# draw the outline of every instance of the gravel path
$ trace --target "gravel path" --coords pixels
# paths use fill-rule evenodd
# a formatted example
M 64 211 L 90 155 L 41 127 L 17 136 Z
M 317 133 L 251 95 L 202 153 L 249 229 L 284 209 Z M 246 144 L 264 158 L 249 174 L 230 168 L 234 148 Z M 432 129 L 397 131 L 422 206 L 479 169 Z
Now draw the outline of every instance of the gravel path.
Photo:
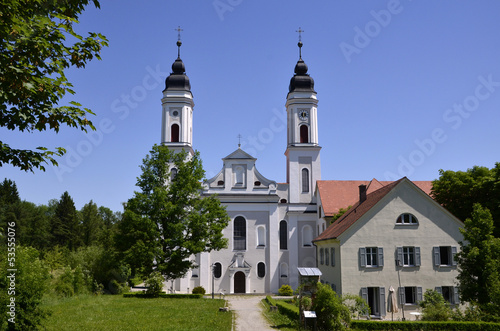
M 236 323 L 235 331 L 267 331 L 276 330 L 271 327 L 265 317 L 263 316 L 262 311 L 263 307 L 261 301 L 264 297 L 251 295 L 247 296 L 226 296 L 227 301 L 228 299 L 230 309 L 236 313 Z

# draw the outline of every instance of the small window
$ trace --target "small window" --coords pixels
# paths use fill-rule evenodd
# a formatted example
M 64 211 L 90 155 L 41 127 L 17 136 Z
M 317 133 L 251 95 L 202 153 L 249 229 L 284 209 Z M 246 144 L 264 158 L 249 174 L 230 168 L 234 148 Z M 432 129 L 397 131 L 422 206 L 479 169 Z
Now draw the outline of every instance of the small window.
M 308 126 L 306 125 L 301 125 L 300 128 L 300 143 L 309 143 L 309 133 Z
M 325 248 L 325 265 L 328 266 L 330 261 L 329 253 L 329 249 L 327 248 Z
M 171 173 L 171 181 L 173 181 L 177 175 L 177 172 L 178 174 L 177 168 L 172 168 Z
M 434 256 L 434 262 L 435 266 L 456 266 L 455 256 L 457 252 L 457 247 L 451 246 L 438 246 L 440 247 L 435 247 L 433 248 Z
M 404 247 L 397 247 L 397 257 L 396 264 L 397 266 L 410 267 L 420 266 L 421 261 L 420 254 L 420 247 L 406 246 Z
M 224 181 L 223 180 L 219 180 L 217 183 L 218 186 L 223 186 L 224 185 Z
M 281 198 L 280 203 L 287 203 L 287 199 L 282 199 Z
M 254 186 L 261 186 L 261 182 L 259 181 L 255 181 L 254 184 Z
M 179 125 L 177 124 L 173 124 L 171 127 L 171 142 L 179 142 Z
M 320 251 L 320 264 L 323 265 L 324 263 L 324 248 L 321 248 Z
M 233 242 L 234 246 L 233 249 L 236 250 L 246 250 L 246 222 L 245 218 L 239 216 L 235 218 L 233 226 L 234 227 L 233 232 Z
M 311 226 L 307 225 L 305 225 L 302 230 L 302 234 L 303 246 L 306 247 L 312 247 L 312 245 L 313 235 Z
M 401 304 L 410 305 L 416 305 L 419 303 L 418 302 L 422 301 L 422 287 L 418 287 L 412 286 L 414 287 L 400 287 L 399 289 L 400 301 Z
M 409 225 L 414 225 L 418 224 L 418 222 L 417 218 L 413 215 L 409 213 L 403 213 L 397 218 L 396 223 L 396 224 Z
M 266 272 L 265 267 L 265 263 L 261 262 L 260 261 L 257 265 L 257 274 L 259 278 L 261 278 L 265 277 Z
M 302 193 L 308 193 L 309 191 L 309 170 L 305 168 L 303 169 L 302 170 Z
M 451 304 L 458 304 L 460 303 L 458 289 L 457 287 L 449 286 L 442 286 L 440 287 L 436 287 L 435 290 L 442 295 L 445 300 Z
M 219 278 L 222 276 L 222 267 L 221 263 L 217 262 L 216 262 L 213 267 L 214 277 L 218 279 Z
M 283 221 L 280 221 L 280 226 L 279 230 L 280 236 L 280 249 L 285 250 L 287 250 L 288 236 L 287 222 L 285 220 L 281 220 Z
M 257 246 L 260 247 L 265 247 L 266 245 L 266 232 L 265 227 L 261 225 L 257 227 L 257 240 L 258 238 Z
M 331 266 L 334 267 L 335 265 L 335 248 L 331 248 Z
M 280 266 L 280 277 L 283 278 L 287 278 L 288 276 L 288 265 L 285 263 L 281 263 Z
M 383 248 L 381 247 L 361 247 L 359 250 L 359 254 L 361 267 L 382 267 L 384 264 L 383 252 Z

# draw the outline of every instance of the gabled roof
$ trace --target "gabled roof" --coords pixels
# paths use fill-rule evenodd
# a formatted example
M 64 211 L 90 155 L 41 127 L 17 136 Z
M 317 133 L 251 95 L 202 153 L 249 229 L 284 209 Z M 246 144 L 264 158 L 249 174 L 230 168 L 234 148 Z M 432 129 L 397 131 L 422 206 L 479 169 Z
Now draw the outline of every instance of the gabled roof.
M 223 159 L 223 160 L 230 159 L 246 159 L 257 160 L 249 154 L 244 151 L 240 148 L 239 148 L 224 158 Z
M 350 227 L 381 200 L 401 182 L 408 179 L 404 176 L 403 178 L 382 187 L 372 192 L 367 194 L 366 200 L 360 203 L 359 200 L 343 216 L 333 223 L 314 240 L 313 242 L 330 239 L 335 239 Z
M 349 206 L 353 206 L 359 199 L 359 191 L 358 187 L 361 185 L 367 185 L 367 195 L 383 187 L 395 182 L 392 181 L 379 181 L 375 178 L 370 181 L 356 180 L 321 180 L 317 182 L 317 189 L 322 205 L 323 211 L 326 217 L 332 216 L 337 213 L 338 213 L 341 208 L 346 208 Z M 429 196 L 432 188 L 432 181 L 414 181 L 413 183 Z

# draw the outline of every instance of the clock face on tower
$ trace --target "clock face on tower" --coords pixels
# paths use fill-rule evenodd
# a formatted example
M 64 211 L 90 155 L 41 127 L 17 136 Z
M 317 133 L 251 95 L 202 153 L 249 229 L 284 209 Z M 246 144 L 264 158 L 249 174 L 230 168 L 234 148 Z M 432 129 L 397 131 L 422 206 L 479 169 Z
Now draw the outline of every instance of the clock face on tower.
M 299 110 L 299 119 L 304 120 L 306 120 L 308 118 L 309 114 L 308 110 L 302 109 L 304 110 Z

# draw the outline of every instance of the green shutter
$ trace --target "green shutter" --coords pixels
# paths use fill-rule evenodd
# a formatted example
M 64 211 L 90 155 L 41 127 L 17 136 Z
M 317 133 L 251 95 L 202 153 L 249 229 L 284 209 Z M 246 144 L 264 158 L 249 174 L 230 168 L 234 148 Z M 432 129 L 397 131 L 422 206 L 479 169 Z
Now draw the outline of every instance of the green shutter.
M 406 303 L 405 292 L 405 288 L 403 287 L 399 287 L 399 294 L 400 304 L 403 305 Z
M 457 264 L 456 260 L 455 259 L 456 253 L 457 255 L 457 248 L 456 246 L 452 246 L 451 249 L 451 265 L 456 266 Z
M 422 301 L 423 299 L 423 294 L 422 287 L 417 287 L 417 302 L 415 303 L 418 303 Z
M 420 247 L 414 247 L 415 257 L 415 266 L 420 266 L 421 264 L 421 258 Z
M 459 292 L 459 288 L 457 287 L 453 287 L 454 295 L 453 300 L 453 304 L 457 304 L 456 305 L 460 304 Z
M 441 262 L 440 257 L 440 248 L 438 247 L 433 247 L 434 263 L 435 266 L 440 266 Z
M 400 266 L 403 266 L 403 247 L 397 247 L 396 252 L 397 252 L 397 256 L 396 267 L 398 267 L 398 262 L 399 260 Z
M 359 251 L 360 265 L 362 267 L 366 267 L 366 248 L 362 247 L 360 249 L 359 247 Z
M 380 314 L 381 316 L 385 316 L 386 314 L 386 310 L 385 301 L 386 303 L 385 296 L 385 287 L 380 287 L 379 290 L 379 294 L 380 294 L 379 298 L 380 300 L 379 304 L 380 308 Z
M 382 247 L 378 247 L 378 266 L 384 266 L 383 247 L 382 249 Z

